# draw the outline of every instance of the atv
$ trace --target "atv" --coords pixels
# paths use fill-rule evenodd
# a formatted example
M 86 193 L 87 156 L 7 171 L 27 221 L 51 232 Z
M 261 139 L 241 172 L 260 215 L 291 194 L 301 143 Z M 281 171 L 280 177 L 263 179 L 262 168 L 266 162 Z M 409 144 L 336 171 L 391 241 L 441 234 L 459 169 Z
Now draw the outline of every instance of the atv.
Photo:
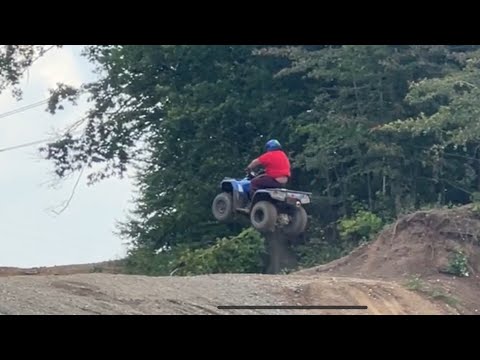
M 307 224 L 307 214 L 303 206 L 311 202 L 311 193 L 289 190 L 285 188 L 276 188 L 260 189 L 251 196 L 250 191 L 251 180 L 258 176 L 262 176 L 263 172 L 256 173 L 251 171 L 244 179 L 224 178 L 220 185 L 222 192 L 217 195 L 213 201 L 212 206 L 212 212 L 217 221 L 225 223 L 234 221 L 237 216 L 243 216 L 248 218 L 255 229 L 262 233 L 273 232 L 278 229 L 289 235 L 294 236 L 300 235 L 305 231 Z

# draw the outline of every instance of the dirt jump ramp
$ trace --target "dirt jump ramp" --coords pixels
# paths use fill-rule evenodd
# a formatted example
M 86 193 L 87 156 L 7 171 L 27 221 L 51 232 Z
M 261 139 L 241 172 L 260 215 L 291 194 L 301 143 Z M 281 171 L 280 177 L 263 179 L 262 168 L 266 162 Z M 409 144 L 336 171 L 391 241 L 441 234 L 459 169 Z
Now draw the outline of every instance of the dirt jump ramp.
M 413 314 L 456 314 L 455 310 L 441 303 L 436 303 L 413 292 L 406 290 L 400 285 L 388 282 L 347 278 L 269 275 L 243 275 L 231 274 L 191 277 L 150 277 L 103 274 L 80 274 L 64 276 L 17 276 L 0 278 L 0 314 L 8 315 L 21 314 L 59 315 L 64 314 L 106 314 L 111 315 L 134 314 L 162 314 L 207 315 L 240 314 L 248 315 L 269 314 L 281 315 L 296 314 L 349 314 L 358 315 L 383 314 L 390 315 Z M 222 306 L 331 306 L 367 306 L 366 310 L 238 309 L 218 309 Z

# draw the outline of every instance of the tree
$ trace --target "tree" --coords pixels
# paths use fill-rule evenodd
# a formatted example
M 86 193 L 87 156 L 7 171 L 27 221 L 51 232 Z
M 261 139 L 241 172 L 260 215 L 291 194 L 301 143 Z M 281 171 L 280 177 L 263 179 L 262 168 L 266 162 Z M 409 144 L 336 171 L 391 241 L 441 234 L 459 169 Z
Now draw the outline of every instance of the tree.
M 84 132 L 78 136 L 68 134 L 43 149 L 45 157 L 54 162 L 59 178 L 84 168 L 91 183 L 113 176 L 122 176 L 130 165 L 138 170 L 138 194 L 135 210 L 121 228 L 122 234 L 132 240 L 137 254 L 170 253 L 184 248 L 199 256 L 214 254 L 215 239 L 233 236 L 245 229 L 244 225 L 219 225 L 210 217 L 210 205 L 218 183 L 224 176 L 242 176 L 242 170 L 251 158 L 259 154 L 267 137 L 279 137 L 293 160 L 293 181 L 289 187 L 314 192 L 314 203 L 309 210 L 312 219 L 307 240 L 314 242 L 318 256 L 302 247 L 301 254 L 308 263 L 329 259 L 346 251 L 363 239 L 370 239 L 379 226 L 402 213 L 425 205 L 467 202 L 472 194 L 480 190 L 479 127 L 477 123 L 480 74 L 478 69 L 480 47 L 475 45 L 349 45 L 279 46 L 176 45 L 144 46 L 87 46 L 84 53 L 97 67 L 99 79 L 78 89 L 62 85 L 53 90 L 48 110 L 54 114 L 64 100 L 75 101 L 79 96 L 88 95 L 92 106 L 84 120 Z M 18 49 L 16 58 L 0 66 L 1 74 L 13 73 L 13 77 L 1 77 L 15 84 L 18 65 L 22 56 Z
M 266 138 L 272 136 L 284 139 L 288 149 L 289 119 L 304 111 L 309 103 L 307 88 L 299 77 L 279 80 L 273 78 L 273 74 L 287 65 L 283 59 L 269 59 L 252 54 L 258 46 L 163 46 L 91 46 L 85 53 L 97 66 L 102 75 L 100 79 L 77 90 L 77 95 L 88 93 L 93 104 L 87 116 L 84 134 L 76 137 L 69 135 L 43 149 L 46 157 L 55 163 L 58 176 L 63 177 L 86 166 L 91 183 L 109 176 L 122 176 L 128 165 L 136 166 L 139 174 L 138 179 L 139 195 L 135 211 L 122 228 L 122 234 L 132 240 L 136 246 L 157 249 L 188 243 L 198 247 L 210 244 L 218 237 L 236 234 L 245 226 L 238 225 L 224 226 L 213 221 L 210 210 L 211 202 L 217 190 L 216 185 L 225 176 L 240 176 L 247 163 L 261 151 Z M 57 97 L 50 107 L 53 113 L 64 98 L 74 99 L 74 90 L 65 87 L 56 91 Z
M 418 46 L 378 46 L 342 45 L 327 47 L 314 51 L 308 51 L 300 47 L 264 50 L 265 55 L 285 57 L 292 61 L 292 65 L 277 74 L 282 77 L 300 73 L 309 79 L 313 79 L 318 83 L 315 88 L 316 98 L 310 109 L 298 117 L 297 135 L 307 140 L 305 151 L 298 156 L 298 160 L 314 179 L 312 185 L 324 192 L 333 211 L 342 216 L 348 216 L 353 209 L 352 205 L 359 201 L 372 211 L 387 210 L 386 216 L 394 216 L 407 206 L 419 203 L 416 195 L 419 184 L 419 152 L 412 140 L 405 136 L 387 137 L 372 130 L 395 119 L 404 119 L 416 114 L 417 109 L 405 100 L 410 82 L 426 78 L 441 77 L 459 68 L 459 60 L 464 53 L 457 53 L 447 46 L 428 45 Z M 407 199 L 413 189 L 413 198 Z
M 23 74 L 30 68 L 33 63 L 54 47 L 60 47 L 60 45 L 54 45 L 50 46 L 44 45 L 0 45 L 0 93 L 7 88 L 11 88 L 13 95 L 20 99 L 22 94 L 21 90 L 18 86 Z
M 412 83 L 406 99 L 411 106 L 418 108 L 418 115 L 388 123 L 380 129 L 384 132 L 398 134 L 406 134 L 417 140 L 418 147 L 424 154 L 425 163 L 430 167 L 430 179 L 439 189 L 440 195 L 438 201 L 443 204 L 449 200 L 455 202 L 465 202 L 465 194 L 469 198 L 473 193 L 480 190 L 480 127 L 478 123 L 480 90 L 480 50 L 475 48 L 466 53 L 455 54 L 462 66 L 444 76 L 430 79 L 423 79 Z M 453 195 L 448 196 L 448 192 Z

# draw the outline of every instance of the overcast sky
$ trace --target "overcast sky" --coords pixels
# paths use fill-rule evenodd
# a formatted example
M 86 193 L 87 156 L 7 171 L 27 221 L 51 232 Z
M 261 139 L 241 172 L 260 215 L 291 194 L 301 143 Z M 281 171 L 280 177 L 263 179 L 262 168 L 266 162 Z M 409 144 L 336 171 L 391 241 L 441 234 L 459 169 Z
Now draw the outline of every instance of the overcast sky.
M 130 180 L 109 179 L 93 186 L 87 186 L 85 178 L 81 181 L 70 205 L 63 213 L 57 216 L 50 209 L 60 209 L 63 202 L 69 198 L 77 177 L 62 182 L 55 188 L 51 187 L 53 166 L 50 162 L 41 159 L 38 153 L 38 146 L 24 148 L 0 153 L 0 266 L 32 267 L 94 262 L 121 258 L 125 253 L 126 245 L 114 234 L 116 222 L 124 219 L 133 198 L 133 188 Z M 34 64 L 25 76 L 22 85 L 24 92 L 23 100 L 19 102 L 12 98 L 10 92 L 6 91 L 0 95 L 0 115 L 4 113 L 48 98 L 48 89 L 60 82 L 78 86 L 84 81 L 94 79 L 91 66 L 80 54 L 81 46 L 66 46 L 62 49 L 52 50 Z M 80 118 L 86 109 L 86 103 L 78 106 L 66 106 L 65 110 L 53 116 L 45 111 L 45 105 L 0 119 L 0 149 L 50 137 L 53 130 L 62 130 Z

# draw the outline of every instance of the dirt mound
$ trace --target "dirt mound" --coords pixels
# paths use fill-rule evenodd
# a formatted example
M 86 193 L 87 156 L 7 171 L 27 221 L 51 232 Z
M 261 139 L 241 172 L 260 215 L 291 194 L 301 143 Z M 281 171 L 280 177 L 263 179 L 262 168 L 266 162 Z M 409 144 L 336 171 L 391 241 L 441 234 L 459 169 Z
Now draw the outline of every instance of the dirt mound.
M 127 314 L 200 314 L 236 314 L 255 315 L 264 314 L 281 315 L 302 314 L 307 315 L 330 314 L 348 314 L 357 315 L 380 314 L 390 315 L 413 314 L 458 314 L 457 310 L 445 304 L 423 296 L 394 283 L 376 280 L 286 275 L 270 275 L 224 274 L 190 277 L 154 277 L 100 274 L 78 274 L 65 276 L 22 276 L 0 277 L 0 315 L 31 314 L 49 315 L 72 314 L 86 315 L 97 314 L 114 315 Z M 368 309 L 282 309 L 277 306 L 366 306 Z M 222 309 L 221 306 L 250 306 L 254 309 Z M 264 306 L 275 307 L 265 310 Z
M 376 241 L 358 248 L 347 256 L 328 264 L 311 269 L 300 271 L 299 274 L 313 274 L 326 272 L 337 275 L 374 278 L 403 278 L 411 275 L 424 277 L 437 276 L 442 274 L 457 275 L 464 275 L 475 279 L 480 271 L 480 215 L 470 206 L 452 209 L 437 209 L 426 211 L 420 211 L 403 217 L 382 232 Z
M 40 275 L 66 275 L 88 273 L 108 273 L 115 274 L 123 272 L 123 266 L 124 264 L 122 260 L 114 260 L 97 263 L 77 264 L 46 267 L 23 268 L 11 267 L 0 267 L 0 276 Z
M 326 265 L 288 275 L 269 275 L 225 274 L 191 277 L 149 277 L 106 274 L 121 271 L 121 262 L 30 269 L 0 268 L 0 314 L 374 314 L 480 314 L 480 241 L 480 214 L 471 205 L 462 208 L 422 211 L 403 217 L 382 232 L 376 241 L 358 248 L 349 255 Z M 247 310 L 218 309 L 219 305 L 301 306 L 324 305 L 346 306 L 351 305 L 367 306 L 368 310 L 267 310 L 263 309 Z M 37 276 L 11 276 L 10 275 L 33 275 Z

